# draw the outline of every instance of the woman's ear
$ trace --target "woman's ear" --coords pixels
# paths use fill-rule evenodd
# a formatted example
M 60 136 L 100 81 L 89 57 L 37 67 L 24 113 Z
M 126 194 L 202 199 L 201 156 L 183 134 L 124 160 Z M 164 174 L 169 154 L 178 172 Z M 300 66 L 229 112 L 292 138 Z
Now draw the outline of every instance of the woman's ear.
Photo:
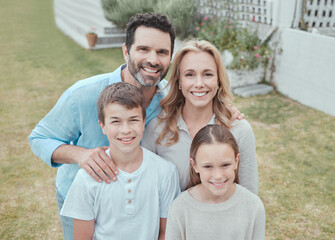
M 196 173 L 199 173 L 196 163 L 194 160 L 195 159 L 190 158 L 190 163 Z

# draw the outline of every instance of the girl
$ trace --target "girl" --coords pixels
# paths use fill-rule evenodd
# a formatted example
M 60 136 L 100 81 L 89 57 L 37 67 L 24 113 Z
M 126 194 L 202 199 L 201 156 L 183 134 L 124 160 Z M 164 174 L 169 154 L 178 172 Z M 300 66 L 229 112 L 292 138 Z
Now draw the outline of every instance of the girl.
M 172 72 L 168 84 L 170 90 L 166 97 L 161 100 L 162 112 L 160 116 L 152 120 L 147 126 L 142 141 L 142 146 L 154 152 L 160 156 L 174 163 L 177 167 L 180 179 L 181 190 L 185 190 L 189 180 L 189 151 L 192 140 L 195 135 L 200 129 L 208 124 L 218 124 L 229 128 L 232 133 L 237 140 L 239 146 L 241 158 L 240 163 L 239 173 L 241 185 L 247 188 L 256 194 L 258 193 L 258 173 L 256 157 L 256 144 L 253 131 L 247 120 L 235 121 L 232 120 L 231 105 L 233 98 L 230 88 L 230 83 L 218 51 L 213 45 L 206 41 L 191 40 L 184 45 L 176 54 L 173 63 Z
M 166 240 L 190 239 L 194 240 L 229 239 L 265 239 L 265 212 L 264 207 L 259 197 L 240 185 L 239 186 L 238 169 L 240 155 L 238 149 L 237 142 L 229 130 L 222 126 L 216 125 L 207 125 L 197 133 L 192 142 L 190 153 L 190 175 L 189 190 L 185 191 L 174 201 L 169 210 L 166 232 Z

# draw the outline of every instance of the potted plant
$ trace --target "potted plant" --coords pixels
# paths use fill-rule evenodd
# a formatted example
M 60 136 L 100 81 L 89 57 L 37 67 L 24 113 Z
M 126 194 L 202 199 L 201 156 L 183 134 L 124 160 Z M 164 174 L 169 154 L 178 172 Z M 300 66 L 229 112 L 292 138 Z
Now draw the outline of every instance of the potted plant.
M 96 44 L 97 38 L 97 34 L 95 32 L 96 29 L 92 27 L 91 30 L 91 32 L 90 30 L 87 34 L 86 32 L 86 37 L 90 48 L 93 48 Z

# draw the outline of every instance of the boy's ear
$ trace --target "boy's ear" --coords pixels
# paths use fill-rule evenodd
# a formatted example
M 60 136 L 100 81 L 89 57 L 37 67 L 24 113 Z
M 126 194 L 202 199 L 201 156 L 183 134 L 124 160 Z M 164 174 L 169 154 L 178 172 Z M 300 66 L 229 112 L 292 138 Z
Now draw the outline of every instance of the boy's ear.
M 104 125 L 99 119 L 98 122 L 101 128 L 104 135 L 106 135 L 105 131 L 104 130 Z
M 123 55 L 125 62 L 128 63 L 129 56 L 127 46 L 126 48 L 125 42 L 122 47 Z
M 234 169 L 237 170 L 240 158 L 240 154 L 238 153 L 235 160 L 236 160 Z
M 194 158 L 190 158 L 190 163 L 196 173 L 199 173 L 196 163 L 193 159 Z

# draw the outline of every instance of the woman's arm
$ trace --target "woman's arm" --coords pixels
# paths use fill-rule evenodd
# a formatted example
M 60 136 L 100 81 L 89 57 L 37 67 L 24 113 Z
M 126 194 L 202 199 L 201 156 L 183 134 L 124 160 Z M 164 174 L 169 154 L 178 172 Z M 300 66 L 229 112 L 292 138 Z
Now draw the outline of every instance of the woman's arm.
M 74 219 L 74 224 L 73 222 L 74 230 L 74 239 L 77 240 L 92 240 L 93 238 L 94 232 L 94 228 L 95 220 L 84 220 Z

